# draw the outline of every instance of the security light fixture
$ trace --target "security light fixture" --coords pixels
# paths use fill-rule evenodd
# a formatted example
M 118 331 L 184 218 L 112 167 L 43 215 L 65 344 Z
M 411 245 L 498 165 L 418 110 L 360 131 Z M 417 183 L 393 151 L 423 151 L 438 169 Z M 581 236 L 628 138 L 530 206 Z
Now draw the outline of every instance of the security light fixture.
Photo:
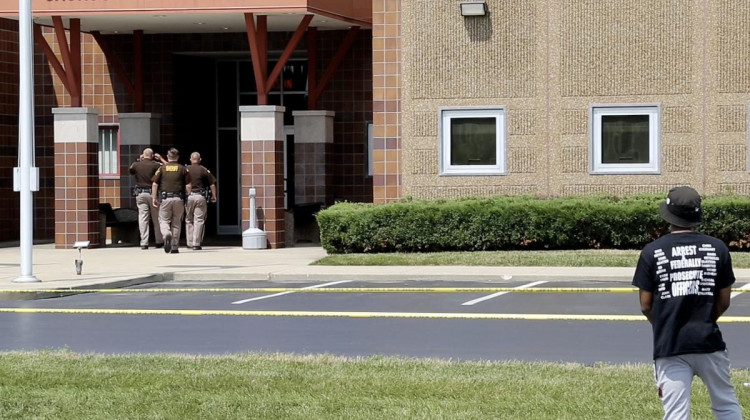
M 487 6 L 484 0 L 477 1 L 465 2 L 460 3 L 461 15 L 465 17 L 470 16 L 485 16 L 487 12 Z

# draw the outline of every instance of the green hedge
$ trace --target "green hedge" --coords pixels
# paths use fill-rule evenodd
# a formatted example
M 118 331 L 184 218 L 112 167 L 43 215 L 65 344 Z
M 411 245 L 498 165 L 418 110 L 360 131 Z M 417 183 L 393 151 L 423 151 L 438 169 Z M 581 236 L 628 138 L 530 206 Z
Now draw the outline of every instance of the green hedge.
M 467 251 L 525 249 L 570 249 L 603 248 L 637 249 L 667 232 L 668 226 L 659 215 L 659 203 L 664 200 L 664 194 L 623 197 L 602 196 L 541 199 L 530 197 L 502 197 L 428 201 L 409 201 L 385 204 L 339 203 L 317 214 L 322 246 L 330 253 Z M 704 222 L 697 230 L 720 238 L 734 248 L 746 248 L 750 237 L 750 200 L 739 195 L 704 198 Z

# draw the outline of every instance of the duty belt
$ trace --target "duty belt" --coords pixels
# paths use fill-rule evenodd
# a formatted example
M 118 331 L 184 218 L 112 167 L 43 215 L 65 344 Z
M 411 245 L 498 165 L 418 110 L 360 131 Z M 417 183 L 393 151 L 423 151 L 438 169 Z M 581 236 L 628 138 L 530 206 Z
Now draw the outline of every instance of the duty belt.
M 135 190 L 137 194 L 146 193 L 150 193 L 152 192 L 152 188 L 150 187 L 135 187 Z
M 171 198 L 183 198 L 183 194 L 181 193 L 175 193 L 165 192 L 161 192 L 161 197 L 162 199 Z
M 201 189 L 194 189 L 191 191 L 191 195 L 200 195 L 205 196 L 206 200 L 210 200 L 212 195 L 211 190 L 207 188 L 203 188 Z

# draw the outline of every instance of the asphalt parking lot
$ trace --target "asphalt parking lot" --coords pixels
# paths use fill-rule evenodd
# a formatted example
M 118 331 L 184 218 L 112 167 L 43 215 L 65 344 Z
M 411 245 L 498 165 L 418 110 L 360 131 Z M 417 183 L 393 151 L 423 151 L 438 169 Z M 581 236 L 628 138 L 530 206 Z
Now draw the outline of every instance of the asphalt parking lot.
M 347 356 L 390 355 L 471 360 L 537 360 L 591 363 L 633 363 L 650 361 L 651 329 L 639 311 L 637 294 L 629 285 L 595 281 L 555 282 L 431 282 L 427 281 L 376 283 L 337 280 L 330 282 L 172 282 L 148 284 L 131 289 L 105 290 L 50 299 L 0 302 L 0 332 L 5 338 L 0 346 L 1 350 L 26 350 L 63 347 L 82 352 L 219 354 L 245 352 L 327 353 Z M 750 293 L 737 294 L 721 328 L 729 346 L 734 367 L 750 368 L 750 299 Z

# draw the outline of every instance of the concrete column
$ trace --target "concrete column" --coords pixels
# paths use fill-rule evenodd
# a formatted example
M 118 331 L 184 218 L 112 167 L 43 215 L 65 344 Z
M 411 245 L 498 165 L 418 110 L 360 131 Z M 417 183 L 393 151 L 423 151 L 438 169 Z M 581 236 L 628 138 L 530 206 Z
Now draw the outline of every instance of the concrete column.
M 55 178 L 55 248 L 71 248 L 75 241 L 90 241 L 92 247 L 103 245 L 100 241 L 98 151 L 98 110 L 91 108 L 54 108 L 52 112 L 54 116 Z
M 242 227 L 243 231 L 249 228 L 250 212 L 256 210 L 260 229 L 266 231 L 270 248 L 281 248 L 285 246 L 285 221 L 283 179 L 283 119 L 285 108 L 276 106 L 240 106 L 241 169 Z M 250 209 L 249 188 L 256 188 L 258 209 Z
M 131 163 L 135 162 L 146 147 L 158 147 L 154 151 L 166 155 L 166 151 L 156 150 L 161 143 L 160 132 L 160 115 L 149 113 L 121 113 L 119 116 L 120 128 L 119 126 L 120 142 L 120 175 L 121 207 L 125 207 L 136 208 L 135 200 L 131 193 L 133 187 L 135 182 L 134 177 L 128 173 L 128 169 Z
M 294 139 L 295 173 L 295 203 L 300 205 L 315 203 L 327 205 L 332 204 L 333 195 L 329 188 L 333 183 L 333 174 L 329 167 L 329 157 L 332 153 L 334 120 L 335 112 L 331 111 L 293 111 L 295 135 Z

